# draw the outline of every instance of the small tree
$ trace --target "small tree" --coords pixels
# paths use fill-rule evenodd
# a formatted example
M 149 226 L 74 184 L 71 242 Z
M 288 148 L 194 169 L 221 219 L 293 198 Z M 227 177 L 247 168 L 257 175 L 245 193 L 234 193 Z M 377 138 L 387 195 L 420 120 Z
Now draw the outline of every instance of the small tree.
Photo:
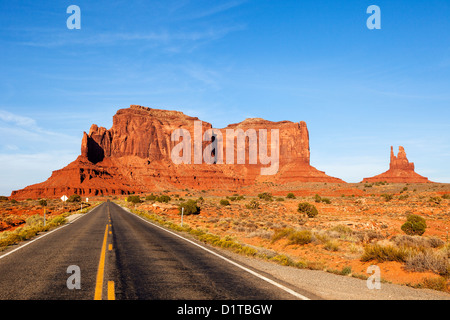
M 417 235 L 421 236 L 425 231 L 427 227 L 425 219 L 423 217 L 416 215 L 412 214 L 407 216 L 407 221 L 401 226 L 401 230 L 404 232 L 409 235 Z
M 318 215 L 318 211 L 316 207 L 313 205 L 309 203 L 305 202 L 298 204 L 298 209 L 296 210 L 300 213 L 304 213 L 310 218 L 312 218 Z
M 297 197 L 292 193 L 288 193 L 286 197 L 286 198 L 290 199 L 294 199 Z

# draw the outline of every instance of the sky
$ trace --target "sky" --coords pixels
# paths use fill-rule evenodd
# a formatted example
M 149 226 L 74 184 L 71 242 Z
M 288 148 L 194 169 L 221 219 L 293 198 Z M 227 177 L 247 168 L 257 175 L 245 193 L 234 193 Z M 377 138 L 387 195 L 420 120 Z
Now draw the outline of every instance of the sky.
M 167 0 L 163 1 L 125 0 L 91 1 L 81 0 L 59 1 L 0 0 L 0 195 L 10 196 L 11 192 L 46 180 L 54 170 L 63 168 L 80 154 L 82 134 L 94 123 L 109 129 L 116 110 L 135 104 L 155 108 L 181 111 L 190 116 L 196 116 L 218 128 L 253 117 L 274 121 L 306 121 L 310 135 L 311 165 L 328 174 L 352 183 L 383 172 L 389 168 L 390 147 L 404 146 L 409 160 L 415 163 L 416 172 L 436 182 L 450 182 L 450 4 L 448 0 L 415 1 L 345 0 Z M 73 15 L 66 10 L 71 4 L 80 7 L 80 29 L 69 29 L 66 21 Z M 369 29 L 366 22 L 373 15 L 366 10 L 371 4 L 380 7 L 380 29 Z

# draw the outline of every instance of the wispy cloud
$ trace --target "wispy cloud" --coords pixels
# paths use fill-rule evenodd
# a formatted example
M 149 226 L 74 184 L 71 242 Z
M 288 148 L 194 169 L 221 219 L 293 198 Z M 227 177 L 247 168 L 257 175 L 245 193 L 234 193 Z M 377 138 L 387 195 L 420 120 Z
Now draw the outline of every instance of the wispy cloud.
M 62 140 L 72 142 L 72 143 L 76 141 L 74 137 L 58 132 L 51 131 L 43 128 L 38 125 L 35 119 L 26 116 L 15 114 L 5 110 L 0 109 L 0 131 L 3 137 L 12 139 L 14 137 L 24 140 L 44 140 L 52 139 L 52 141 L 58 140 Z
M 186 31 L 162 30 L 155 32 L 125 32 L 93 33 L 77 37 L 67 37 L 67 34 L 58 30 L 53 30 L 53 32 L 41 33 L 34 33 L 23 37 L 28 39 L 17 42 L 23 46 L 44 47 L 54 47 L 79 45 L 88 46 L 113 46 L 118 45 L 122 46 L 126 43 L 131 44 L 137 43 L 141 45 L 147 45 L 159 47 L 173 47 L 175 43 L 179 46 L 186 45 L 186 43 L 194 44 L 204 41 L 212 41 L 220 39 L 233 32 L 244 30 L 246 27 L 242 24 L 229 26 L 211 27 L 206 29 Z
M 240 6 L 248 1 L 246 0 L 241 0 L 239 1 L 235 0 L 237 1 L 232 1 L 221 4 L 211 8 L 207 8 L 194 14 L 186 16 L 185 19 L 190 20 L 205 18 L 214 15 L 224 12 L 236 7 Z

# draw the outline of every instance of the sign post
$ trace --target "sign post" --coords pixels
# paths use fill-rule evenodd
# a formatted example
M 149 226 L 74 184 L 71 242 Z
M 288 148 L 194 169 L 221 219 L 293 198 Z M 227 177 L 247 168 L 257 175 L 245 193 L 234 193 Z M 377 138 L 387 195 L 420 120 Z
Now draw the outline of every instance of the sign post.
M 183 221 L 184 207 L 182 207 L 181 220 L 181 228 L 183 225 Z
M 62 201 L 65 202 L 69 199 L 68 198 L 66 195 L 63 195 L 61 198 Z

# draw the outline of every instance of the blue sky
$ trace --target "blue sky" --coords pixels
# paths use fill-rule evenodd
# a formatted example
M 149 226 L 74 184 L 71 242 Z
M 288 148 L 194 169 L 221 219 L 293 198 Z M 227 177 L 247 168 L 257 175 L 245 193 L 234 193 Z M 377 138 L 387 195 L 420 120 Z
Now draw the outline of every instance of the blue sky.
M 82 135 L 94 123 L 110 129 L 115 112 L 132 104 L 182 111 L 221 128 L 249 117 L 259 117 L 269 120 L 306 121 L 310 132 L 311 164 L 320 170 L 349 182 L 356 182 L 387 170 L 391 145 L 405 147 L 409 160 L 415 162 L 417 172 L 437 182 L 450 182 L 450 2 L 445 0 L 417 1 L 244 0 L 86 1 L 9 1 L 0 1 L 0 194 L 10 195 L 11 191 L 46 180 L 53 170 L 61 169 L 79 155 Z M 81 30 L 68 30 L 66 8 L 73 3 L 81 8 Z M 373 3 L 381 8 L 381 30 L 368 30 L 366 8 Z

